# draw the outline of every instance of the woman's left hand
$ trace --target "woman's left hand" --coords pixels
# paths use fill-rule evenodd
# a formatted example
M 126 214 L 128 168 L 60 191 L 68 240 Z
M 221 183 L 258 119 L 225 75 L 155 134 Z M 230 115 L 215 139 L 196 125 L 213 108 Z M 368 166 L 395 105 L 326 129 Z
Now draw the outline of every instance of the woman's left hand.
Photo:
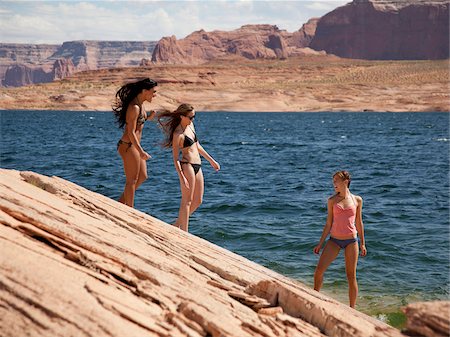
M 364 257 L 365 256 L 367 255 L 367 250 L 365 246 L 366 245 L 361 245 L 360 250 L 360 255 Z
M 149 114 L 147 116 L 147 120 L 153 120 L 156 115 L 156 111 L 155 110 L 151 110 Z
M 216 170 L 216 172 L 220 170 L 220 165 L 219 163 L 215 161 L 211 161 L 210 163 L 212 167 Z

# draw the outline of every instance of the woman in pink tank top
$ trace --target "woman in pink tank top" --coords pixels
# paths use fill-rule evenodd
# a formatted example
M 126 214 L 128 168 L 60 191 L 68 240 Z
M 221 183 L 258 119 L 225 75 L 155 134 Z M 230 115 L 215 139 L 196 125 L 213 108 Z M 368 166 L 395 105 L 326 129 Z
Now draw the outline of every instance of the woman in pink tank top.
M 361 197 L 351 194 L 349 188 L 351 179 L 350 174 L 346 171 L 338 171 L 333 176 L 333 184 L 336 193 L 328 199 L 328 211 L 327 220 L 323 230 L 322 235 L 318 244 L 314 249 L 314 253 L 319 254 L 320 250 L 329 234 L 330 238 L 325 245 L 317 265 L 314 276 L 314 289 L 320 292 L 323 282 L 323 276 L 326 270 L 338 255 L 341 249 L 345 249 L 345 261 L 346 271 L 349 288 L 349 297 L 350 307 L 355 308 L 356 300 L 358 293 L 358 287 L 356 277 L 356 270 L 359 250 L 358 243 L 358 236 L 359 236 L 361 256 L 365 256 L 367 252 L 365 245 L 364 230 L 364 226 L 362 220 L 362 205 L 363 201 Z

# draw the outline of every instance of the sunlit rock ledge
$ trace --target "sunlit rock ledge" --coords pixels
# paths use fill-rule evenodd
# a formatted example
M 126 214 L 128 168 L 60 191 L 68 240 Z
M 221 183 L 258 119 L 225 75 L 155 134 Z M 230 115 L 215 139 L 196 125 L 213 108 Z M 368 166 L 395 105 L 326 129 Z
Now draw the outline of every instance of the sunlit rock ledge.
M 140 336 L 213 336 L 268 336 L 404 336 L 400 331 L 292 280 L 193 235 L 181 231 L 155 218 L 60 178 L 43 176 L 35 173 L 0 169 L 0 323 L 2 336 Z

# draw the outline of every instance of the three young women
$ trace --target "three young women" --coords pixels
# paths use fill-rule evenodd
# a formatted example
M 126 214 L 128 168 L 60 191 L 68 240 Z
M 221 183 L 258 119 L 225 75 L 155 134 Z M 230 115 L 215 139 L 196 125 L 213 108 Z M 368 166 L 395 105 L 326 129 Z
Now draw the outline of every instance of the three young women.
M 356 271 L 359 249 L 362 257 L 367 254 L 362 217 L 362 198 L 351 193 L 349 188 L 351 180 L 350 174 L 346 171 L 338 171 L 333 176 L 333 182 L 335 194 L 328 199 L 328 216 L 319 242 L 313 249 L 314 253 L 319 254 L 326 239 L 330 235 L 319 259 L 314 275 L 314 289 L 318 291 L 322 288 L 324 273 L 338 255 L 342 248 L 345 252 L 345 264 L 349 290 L 349 302 L 351 307 L 355 307 L 358 290 Z M 174 111 L 165 111 L 159 114 L 158 119 L 166 135 L 164 146 L 172 149 L 173 161 L 178 175 L 182 197 L 177 220 L 172 224 L 185 231 L 188 231 L 190 215 L 201 205 L 204 191 L 204 181 L 200 156 L 204 157 L 216 171 L 220 170 L 220 165 L 201 145 L 197 137 L 193 121 L 196 113 L 194 107 L 189 104 L 182 104 Z M 117 149 L 123 160 L 126 179 L 125 187 L 119 201 L 133 207 L 135 190 L 147 179 L 147 172 L 146 161 L 151 157 L 141 146 L 142 131 L 145 121 L 156 117 L 153 110 L 148 115 L 143 106 L 144 101 L 151 102 L 156 93 L 157 82 L 147 78 L 140 81 L 124 85 L 116 94 L 117 102 L 113 109 L 120 127 L 124 128 L 124 132 L 117 145 Z

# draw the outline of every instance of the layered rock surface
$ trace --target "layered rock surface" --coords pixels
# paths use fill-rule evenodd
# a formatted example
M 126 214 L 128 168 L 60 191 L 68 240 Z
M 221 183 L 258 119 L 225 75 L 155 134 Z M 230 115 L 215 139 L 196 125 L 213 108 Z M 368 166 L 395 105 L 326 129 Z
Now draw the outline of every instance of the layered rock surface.
M 338 8 L 320 18 L 314 37 L 309 46 L 316 50 L 324 50 L 328 53 L 347 58 L 377 60 L 408 60 L 449 59 L 449 10 L 450 2 L 446 0 L 429 1 L 391 0 L 356 0 L 346 5 Z
M 137 66 L 145 58 L 151 58 L 152 52 L 157 42 L 151 41 L 73 41 L 71 42 L 64 42 L 60 48 L 48 59 L 52 60 L 62 58 L 71 59 L 77 70 L 89 70 L 119 67 Z
M 24 44 L 4 43 L 0 43 L 0 79 L 4 78 L 7 69 L 12 66 L 19 65 L 28 66 L 48 64 L 47 59 L 53 55 L 57 51 L 60 46 L 59 45 L 43 44 Z
M 399 331 L 309 288 L 206 241 L 177 229 L 155 218 L 57 177 L 48 177 L 30 172 L 22 172 L 0 169 L 0 322 L 2 336 L 169 336 L 234 336 L 238 337 L 269 336 L 352 336 L 403 336 Z
M 439 337 L 445 337 L 450 335 L 450 302 L 446 301 L 442 302 L 438 301 L 433 302 L 417 303 L 409 304 L 407 307 L 403 309 L 407 317 L 407 323 L 406 327 L 410 334 L 414 336 Z

